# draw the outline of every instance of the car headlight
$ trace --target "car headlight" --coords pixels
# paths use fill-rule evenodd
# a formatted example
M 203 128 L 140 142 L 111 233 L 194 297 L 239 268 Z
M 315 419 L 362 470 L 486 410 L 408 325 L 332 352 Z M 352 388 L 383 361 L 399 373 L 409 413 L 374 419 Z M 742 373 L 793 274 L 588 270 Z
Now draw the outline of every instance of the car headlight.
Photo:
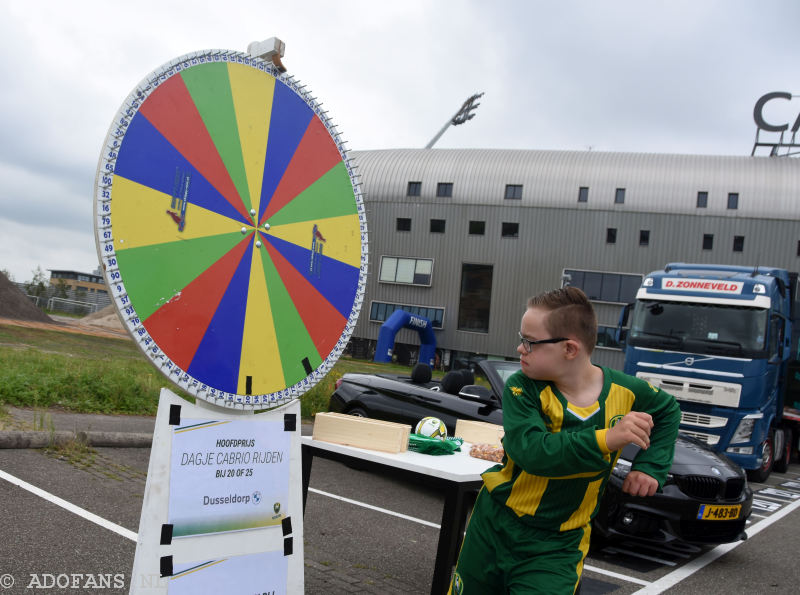
M 612 470 L 612 475 L 621 479 L 623 479 L 627 476 L 631 469 L 631 462 L 620 458 Z
M 740 422 L 730 442 L 731 444 L 747 442 L 751 439 L 755 425 L 756 420 L 761 419 L 764 415 L 760 413 L 745 416 Z

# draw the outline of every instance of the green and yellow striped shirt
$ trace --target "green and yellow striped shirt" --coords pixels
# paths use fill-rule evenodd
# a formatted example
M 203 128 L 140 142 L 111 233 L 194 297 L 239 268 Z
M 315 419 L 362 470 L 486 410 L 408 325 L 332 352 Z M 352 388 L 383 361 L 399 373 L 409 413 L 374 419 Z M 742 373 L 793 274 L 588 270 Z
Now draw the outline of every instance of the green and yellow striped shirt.
M 505 386 L 503 400 L 505 457 L 501 463 L 482 474 L 487 489 L 497 501 L 507 506 L 524 522 L 540 528 L 564 531 L 584 526 L 595 516 L 606 483 L 620 453 L 608 451 L 604 433 L 631 410 L 651 413 L 654 422 L 649 449 L 638 452 L 631 468 L 656 478 L 661 488 L 671 465 L 681 412 L 674 397 L 642 380 L 608 368 L 602 368 L 605 377 L 602 391 L 595 404 L 583 408 L 570 404 L 551 382 L 531 380 L 520 371 L 511 376 Z

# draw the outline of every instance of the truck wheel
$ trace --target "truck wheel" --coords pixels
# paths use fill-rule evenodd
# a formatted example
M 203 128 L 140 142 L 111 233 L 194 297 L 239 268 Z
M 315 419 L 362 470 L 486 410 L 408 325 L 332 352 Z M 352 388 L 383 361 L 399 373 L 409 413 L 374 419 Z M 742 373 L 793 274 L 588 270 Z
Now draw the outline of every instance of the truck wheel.
M 770 431 L 769 437 L 763 444 L 763 461 L 760 468 L 752 470 L 747 470 L 747 474 L 749 482 L 763 483 L 769 476 L 773 468 L 774 460 L 774 438 L 773 431 Z
M 775 461 L 773 468 L 776 472 L 784 473 L 788 470 L 791 459 L 793 439 L 792 430 L 788 428 L 783 429 L 784 435 L 784 444 L 782 450 L 780 459 Z

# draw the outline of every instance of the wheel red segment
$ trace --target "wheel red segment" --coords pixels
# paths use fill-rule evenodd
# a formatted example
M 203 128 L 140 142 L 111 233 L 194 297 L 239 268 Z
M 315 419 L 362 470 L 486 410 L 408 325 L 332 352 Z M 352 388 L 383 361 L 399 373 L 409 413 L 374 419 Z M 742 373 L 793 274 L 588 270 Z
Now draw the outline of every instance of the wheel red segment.
M 159 345 L 182 370 L 188 369 L 230 282 L 243 257 L 248 253 L 248 248 L 252 243 L 252 233 L 248 236 L 183 289 L 144 321 L 144 326 L 151 335 L 157 337 Z
M 313 117 L 302 139 L 286 169 L 275 191 L 270 200 L 259 224 L 264 223 L 297 196 L 341 161 L 341 155 L 321 121 L 317 117 Z
M 347 321 L 323 295 L 306 279 L 268 242 L 264 244 L 293 302 L 307 329 L 321 358 L 325 358 L 335 345 L 341 334 L 342 329 Z

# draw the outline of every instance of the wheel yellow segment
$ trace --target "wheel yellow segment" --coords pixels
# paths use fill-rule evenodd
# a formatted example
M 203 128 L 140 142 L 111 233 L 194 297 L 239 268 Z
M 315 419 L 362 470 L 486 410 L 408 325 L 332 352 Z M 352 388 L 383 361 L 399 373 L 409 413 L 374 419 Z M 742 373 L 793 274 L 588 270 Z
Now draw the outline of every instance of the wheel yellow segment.
M 238 394 L 245 394 L 247 387 L 247 376 L 251 377 L 251 394 L 271 393 L 282 389 L 286 386 L 274 324 L 268 289 L 261 260 L 263 251 L 256 248 L 252 254 L 247 306 L 242 344 L 238 384 Z
M 308 248 L 315 224 L 318 231 L 324 238 L 323 253 L 325 257 L 329 257 L 355 267 L 359 267 L 361 259 L 360 226 L 357 216 L 349 215 L 282 225 L 275 225 L 270 230 L 271 235 L 301 247 Z
M 114 199 L 113 208 L 115 248 L 121 250 L 231 233 L 242 230 L 242 224 L 227 217 L 214 213 L 196 205 L 189 205 L 186 214 L 188 223 L 183 231 L 179 231 L 175 221 L 169 213 L 171 209 L 171 196 L 117 175 L 114 184 Z
M 241 64 L 228 64 L 233 99 L 250 195 L 252 207 L 258 214 L 262 189 L 263 173 L 266 156 L 275 83 L 275 79 L 264 77 L 263 73 Z

